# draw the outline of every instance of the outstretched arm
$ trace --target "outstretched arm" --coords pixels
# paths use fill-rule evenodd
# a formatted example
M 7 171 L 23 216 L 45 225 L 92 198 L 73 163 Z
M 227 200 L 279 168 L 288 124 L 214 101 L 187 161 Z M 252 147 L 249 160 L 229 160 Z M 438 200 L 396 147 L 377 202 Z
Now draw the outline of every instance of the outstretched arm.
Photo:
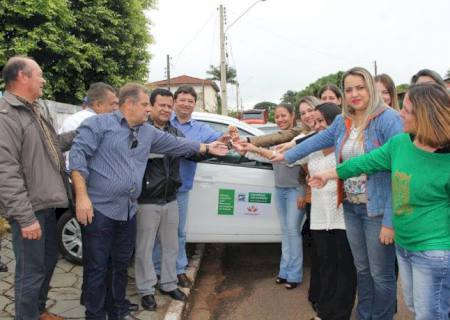
M 317 188 L 321 188 L 325 186 L 329 180 L 335 179 L 339 178 L 335 168 L 324 171 L 315 173 L 309 179 L 308 184 L 312 187 Z
M 339 178 L 344 179 L 361 175 L 362 174 L 371 174 L 378 171 L 391 170 L 391 141 L 389 141 L 379 148 L 375 149 L 368 153 L 357 157 L 355 157 L 340 164 L 336 168 Z
M 249 142 L 257 146 L 264 147 L 268 147 L 291 141 L 295 137 L 302 133 L 301 128 L 296 127 L 285 131 L 281 131 L 276 133 L 253 137 L 249 137 L 247 142 Z

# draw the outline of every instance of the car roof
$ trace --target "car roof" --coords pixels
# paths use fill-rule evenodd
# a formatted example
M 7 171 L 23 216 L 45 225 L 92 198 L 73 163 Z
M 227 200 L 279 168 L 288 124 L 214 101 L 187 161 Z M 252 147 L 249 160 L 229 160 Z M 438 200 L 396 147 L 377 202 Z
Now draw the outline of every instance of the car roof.
M 235 126 L 252 134 L 256 136 L 262 135 L 265 133 L 253 126 L 239 120 L 235 118 L 227 116 L 204 112 L 193 112 L 192 117 L 193 119 L 198 120 L 206 121 L 223 123 L 224 124 L 231 125 Z
M 261 124 L 253 124 L 252 126 L 256 127 L 257 128 L 262 128 L 266 127 L 270 128 L 275 127 L 273 128 L 278 128 L 278 125 L 274 123 L 268 122 L 269 123 Z

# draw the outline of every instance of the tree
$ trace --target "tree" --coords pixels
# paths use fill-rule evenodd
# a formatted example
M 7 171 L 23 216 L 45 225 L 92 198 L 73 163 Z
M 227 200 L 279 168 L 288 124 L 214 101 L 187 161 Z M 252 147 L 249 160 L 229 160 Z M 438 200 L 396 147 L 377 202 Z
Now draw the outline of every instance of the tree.
M 228 112 L 228 116 L 231 117 L 238 119 L 240 118 L 240 116 L 241 112 L 237 111 L 234 111 L 232 110 Z
M 292 104 L 295 107 L 297 107 L 299 102 L 302 97 L 307 96 L 317 96 L 320 89 L 324 86 L 328 84 L 333 84 L 339 87 L 341 86 L 342 77 L 344 73 L 343 71 L 338 71 L 337 73 L 331 74 L 320 78 L 314 82 L 310 84 L 301 91 L 295 91 L 289 90 L 282 96 L 281 101 L 283 102 Z
M 210 65 L 210 69 L 205 72 L 211 77 L 208 79 L 213 80 L 219 81 L 221 80 L 221 76 L 220 67 L 216 67 L 212 65 Z M 236 78 L 237 74 L 235 68 L 226 66 L 226 77 L 227 83 L 234 84 L 238 83 L 237 82 Z
M 450 78 L 450 68 L 447 72 L 445 77 L 448 78 Z
M 272 102 L 266 101 L 262 101 L 264 102 L 260 102 L 256 104 L 255 104 L 253 108 L 256 109 L 263 109 L 269 111 L 273 109 L 277 104 Z
M 22 0 L 18 1 L 0 0 L 0 16 L 2 20 L 0 27 L 0 66 L 3 66 L 10 56 L 21 54 L 33 57 L 41 66 L 47 81 L 45 89 L 45 97 L 59 101 L 73 103 L 80 103 L 87 88 L 91 82 L 103 81 L 115 86 L 119 86 L 128 81 L 143 81 L 147 78 L 150 55 L 147 51 L 147 46 L 153 41 L 148 31 L 148 22 L 142 10 L 151 8 L 153 0 L 131 0 L 127 1 L 113 0 Z
M 295 105 L 296 97 L 296 92 L 292 91 L 293 90 L 289 90 L 282 96 L 281 101 L 284 103 L 289 103 L 293 105 Z
M 398 94 L 404 93 L 408 90 L 409 86 L 409 84 L 403 83 L 405 84 L 400 84 L 396 86 L 396 90 Z

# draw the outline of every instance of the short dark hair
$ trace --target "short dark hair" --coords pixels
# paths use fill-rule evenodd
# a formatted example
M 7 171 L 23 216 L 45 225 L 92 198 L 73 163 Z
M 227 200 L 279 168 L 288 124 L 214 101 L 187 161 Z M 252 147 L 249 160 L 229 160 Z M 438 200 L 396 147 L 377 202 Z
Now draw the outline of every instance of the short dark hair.
M 128 83 L 126 84 L 120 88 L 119 93 L 119 106 L 121 106 L 125 103 L 127 99 L 131 99 L 133 102 L 137 102 L 139 98 L 139 93 L 143 93 L 148 94 L 148 91 L 146 87 L 140 84 L 136 83 Z
M 96 101 L 101 101 L 105 99 L 108 91 L 112 93 L 117 96 L 117 90 L 113 87 L 105 83 L 101 82 L 97 82 L 91 84 L 86 94 L 85 102 L 87 106 L 92 106 L 92 104 Z
M 28 61 L 34 61 L 33 59 L 25 56 L 12 56 L 6 63 L 2 71 L 2 75 L 4 80 L 5 86 L 7 88 L 16 80 L 20 71 L 24 72 L 27 76 L 31 76 L 31 70 L 27 62 Z
M 335 104 L 330 102 L 326 102 L 320 104 L 316 106 L 316 110 L 320 112 L 329 126 L 331 124 L 338 115 L 342 113 L 342 110 Z
M 278 104 L 275 108 L 275 110 L 279 108 L 283 108 L 287 110 L 290 115 L 294 114 L 294 109 L 292 105 L 288 103 L 282 103 Z
M 320 88 L 320 89 L 318 92 L 318 98 L 320 99 L 323 93 L 328 90 L 332 91 L 336 96 L 337 98 L 342 99 L 342 93 L 338 86 L 337 86 L 333 84 L 328 84 L 324 86 Z
M 153 106 L 155 102 L 158 95 L 160 96 L 164 96 L 169 97 L 169 96 L 173 98 L 173 96 L 172 92 L 166 89 L 160 88 L 156 88 L 158 89 L 153 90 L 150 96 L 150 104 Z
M 423 69 L 419 71 L 414 75 L 412 76 L 411 81 L 411 85 L 416 84 L 419 78 L 419 77 L 426 76 L 430 77 L 431 78 L 435 81 L 435 83 L 443 87 L 444 88 L 446 88 L 446 84 L 442 78 L 436 71 L 429 69 Z
M 189 94 L 193 96 L 196 103 L 197 99 L 197 94 L 192 86 L 181 86 L 175 91 L 174 96 L 175 101 L 180 93 Z

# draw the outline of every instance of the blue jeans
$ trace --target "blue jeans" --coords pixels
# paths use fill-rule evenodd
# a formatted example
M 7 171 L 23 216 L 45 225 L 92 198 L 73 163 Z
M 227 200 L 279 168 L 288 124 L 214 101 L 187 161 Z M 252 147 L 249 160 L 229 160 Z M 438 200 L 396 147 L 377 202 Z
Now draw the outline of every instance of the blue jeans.
M 11 223 L 13 249 L 16 261 L 15 274 L 15 320 L 34 320 L 38 319 L 40 314 L 45 311 L 49 285 L 51 279 L 57 262 L 58 254 L 56 223 L 55 213 L 54 209 L 46 209 L 35 212 L 36 217 L 40 225 L 43 234 L 39 240 L 28 240 L 23 238 L 20 225 L 14 219 Z
M 278 277 L 286 279 L 288 282 L 301 283 L 303 278 L 303 248 L 301 231 L 304 217 L 304 210 L 297 208 L 297 198 L 300 192 L 299 188 L 290 188 L 276 187 L 275 190 L 277 210 L 279 217 L 282 234 L 282 252 Z
M 422 320 L 433 319 L 438 320 L 447 320 L 450 312 L 450 250 L 441 250 L 421 251 L 413 252 L 396 245 L 396 249 L 404 299 L 405 303 L 410 310 L 415 313 L 415 320 Z
M 357 290 L 358 294 L 357 315 L 359 320 L 388 320 L 393 318 L 396 302 L 395 252 L 394 245 L 385 245 L 380 243 L 379 236 L 382 224 L 382 216 L 370 217 L 367 214 L 367 208 L 365 204 L 354 204 L 344 201 L 344 214 L 347 236 L 353 256 L 354 262 L 357 272 Z
M 188 260 L 186 252 L 186 226 L 188 210 L 189 202 L 189 191 L 177 192 L 177 199 L 179 215 L 178 236 L 178 255 L 176 263 L 176 269 L 177 275 L 185 273 L 188 264 Z M 161 250 L 159 241 L 157 240 L 154 247 L 153 254 L 153 263 L 155 268 L 155 272 L 160 275 L 161 254 Z
M 119 221 L 111 219 L 96 211 L 92 223 L 83 228 L 83 256 L 84 269 L 83 284 L 83 297 L 86 310 L 86 319 L 93 320 L 105 320 L 107 311 L 105 306 L 108 283 L 112 284 L 110 289 L 111 301 L 108 319 L 113 320 L 120 319 L 129 313 L 128 306 L 125 299 L 128 277 L 127 270 L 134 250 L 136 234 L 136 216 L 127 221 Z M 112 278 L 108 281 L 108 271 L 110 271 Z

